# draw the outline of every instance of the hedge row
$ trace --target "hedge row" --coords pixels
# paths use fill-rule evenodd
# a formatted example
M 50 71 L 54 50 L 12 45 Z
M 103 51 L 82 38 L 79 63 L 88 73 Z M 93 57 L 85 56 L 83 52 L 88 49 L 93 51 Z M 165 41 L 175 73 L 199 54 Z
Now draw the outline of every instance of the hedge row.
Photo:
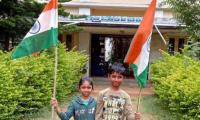
M 37 112 L 41 108 L 47 106 L 52 96 L 53 81 L 54 69 L 54 49 L 48 51 L 42 52 L 39 56 L 35 57 L 30 57 L 32 56 L 22 58 L 15 60 L 11 60 L 10 57 L 11 53 L 6 53 L 0 52 L 0 120 L 16 120 L 21 119 L 26 115 Z M 84 54 L 80 52 L 76 51 L 72 51 L 66 52 L 66 51 L 63 45 L 60 45 L 58 51 L 58 67 L 57 90 L 57 98 L 60 100 L 66 99 L 67 95 L 76 90 L 76 85 L 82 75 L 82 71 L 87 61 L 88 57 Z
M 163 59 L 158 61 L 152 65 L 152 77 L 156 94 L 157 94 L 160 99 L 169 109 L 173 113 L 181 120 L 199 120 L 200 118 L 200 62 L 187 57 L 183 55 L 181 55 L 171 56 L 165 53 Z

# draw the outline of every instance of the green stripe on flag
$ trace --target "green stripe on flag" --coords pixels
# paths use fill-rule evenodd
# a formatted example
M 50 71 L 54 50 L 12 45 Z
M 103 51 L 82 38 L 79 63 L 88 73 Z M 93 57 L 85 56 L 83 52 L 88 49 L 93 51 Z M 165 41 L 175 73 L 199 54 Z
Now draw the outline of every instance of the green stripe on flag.
M 12 59 L 14 59 L 29 55 L 35 52 L 37 52 L 45 49 L 51 47 L 56 46 L 58 43 L 58 28 L 53 28 L 49 30 L 32 36 L 26 38 L 22 40 L 22 41 L 18 47 L 17 47 L 15 51 L 12 55 Z
M 146 87 L 147 83 L 147 79 L 148 75 L 147 77 L 148 73 L 148 65 L 143 72 L 139 75 L 137 75 L 138 67 L 138 66 L 134 64 L 130 64 L 131 68 L 133 69 L 135 78 L 136 78 L 137 82 L 139 85 L 139 86 L 143 88 Z

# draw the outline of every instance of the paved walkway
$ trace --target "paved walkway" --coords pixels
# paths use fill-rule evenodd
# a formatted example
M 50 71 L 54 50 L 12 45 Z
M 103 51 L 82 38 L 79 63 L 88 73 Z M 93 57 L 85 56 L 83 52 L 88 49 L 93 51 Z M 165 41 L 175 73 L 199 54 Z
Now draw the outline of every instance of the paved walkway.
M 121 88 L 127 92 L 131 97 L 132 98 L 136 98 L 138 95 L 140 89 L 139 88 L 136 82 L 136 80 L 132 79 L 125 79 L 122 84 L 122 87 Z M 93 77 L 94 85 L 94 92 L 93 90 L 92 96 L 97 97 L 99 91 L 104 89 L 108 87 L 109 87 L 110 83 L 110 82 L 107 78 L 97 77 Z M 146 96 L 153 95 L 154 94 L 152 86 L 153 85 L 149 82 L 147 87 L 143 89 L 142 90 L 141 96 L 142 94 L 142 96 Z

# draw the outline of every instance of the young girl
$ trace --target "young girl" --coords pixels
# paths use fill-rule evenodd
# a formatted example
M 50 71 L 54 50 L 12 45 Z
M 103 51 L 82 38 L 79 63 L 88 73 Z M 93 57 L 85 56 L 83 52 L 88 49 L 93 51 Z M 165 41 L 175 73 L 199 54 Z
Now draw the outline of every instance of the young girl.
M 79 88 L 80 96 L 73 100 L 72 101 L 68 107 L 66 112 L 62 112 L 56 99 L 54 98 L 52 98 L 51 103 L 58 115 L 61 119 L 62 120 L 69 120 L 73 115 L 74 119 L 75 120 L 95 120 L 96 101 L 94 98 L 90 97 L 90 95 L 93 89 L 93 83 L 89 77 L 85 77 L 81 79 L 80 78 L 79 84 Z

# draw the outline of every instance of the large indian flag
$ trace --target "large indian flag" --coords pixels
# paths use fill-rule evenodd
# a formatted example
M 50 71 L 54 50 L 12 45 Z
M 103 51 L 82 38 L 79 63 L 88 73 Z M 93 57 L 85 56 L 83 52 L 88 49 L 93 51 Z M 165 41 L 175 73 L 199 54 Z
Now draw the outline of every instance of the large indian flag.
M 124 62 L 129 64 L 133 70 L 137 81 L 140 87 L 144 87 L 147 85 L 148 69 L 149 58 L 150 48 L 150 44 L 152 32 L 152 30 L 154 19 L 155 12 L 156 6 L 156 0 L 153 0 L 150 5 L 147 9 L 144 16 L 142 21 L 131 43 L 128 51 L 126 56 L 124 60 Z
M 47 4 L 37 20 L 30 30 L 26 35 L 13 53 L 12 55 L 12 59 L 14 59 L 29 55 L 35 52 L 37 52 L 57 45 L 58 43 L 58 19 L 57 4 L 57 0 L 50 0 L 48 4 Z

